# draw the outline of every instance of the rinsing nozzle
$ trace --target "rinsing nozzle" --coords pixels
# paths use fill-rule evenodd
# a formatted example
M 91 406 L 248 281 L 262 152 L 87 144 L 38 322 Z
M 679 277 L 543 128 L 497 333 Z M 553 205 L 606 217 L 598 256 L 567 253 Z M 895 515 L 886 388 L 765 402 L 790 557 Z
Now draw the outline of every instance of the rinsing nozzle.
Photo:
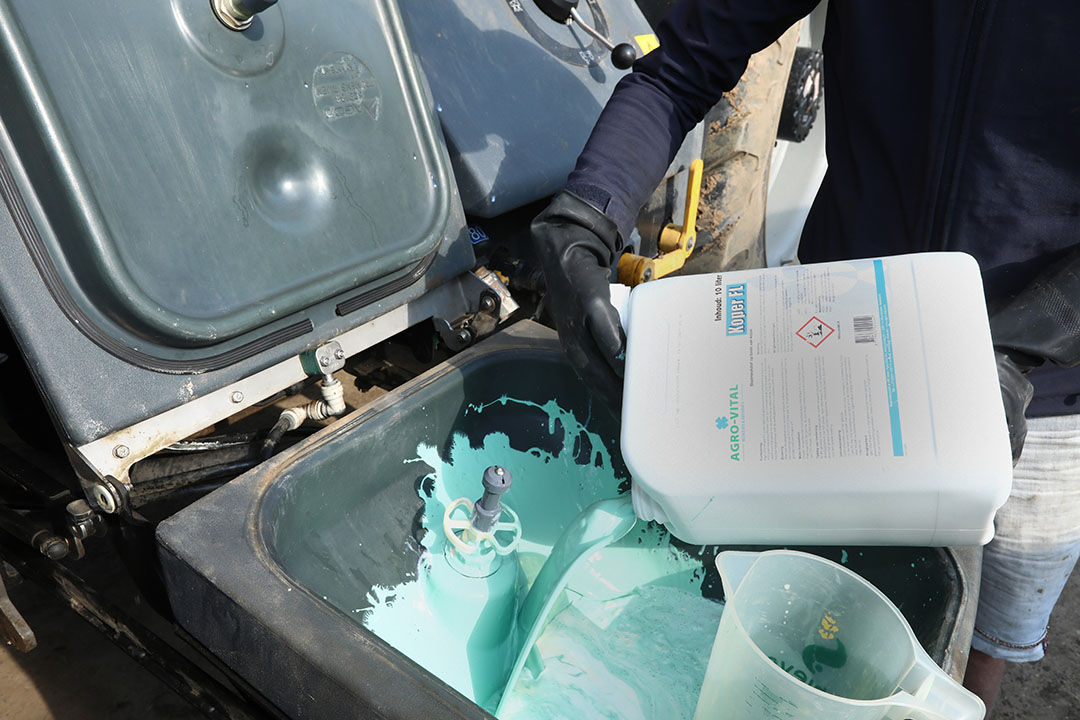
M 512 475 L 505 468 L 496 465 L 488 467 L 484 472 L 482 481 L 484 489 L 484 494 L 474 505 L 474 511 L 471 521 L 472 525 L 477 531 L 486 532 L 492 528 L 502 515 L 501 495 L 509 490 L 513 480 Z

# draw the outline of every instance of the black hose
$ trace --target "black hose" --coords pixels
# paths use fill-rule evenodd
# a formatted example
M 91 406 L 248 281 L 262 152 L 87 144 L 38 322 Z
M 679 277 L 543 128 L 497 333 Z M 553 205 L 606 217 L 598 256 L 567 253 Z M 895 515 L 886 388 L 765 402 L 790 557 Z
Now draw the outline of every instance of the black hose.
M 53 532 L 51 524 L 0 506 L 0 530 L 5 532 L 53 560 L 58 560 L 66 556 L 69 551 L 69 546 L 65 540 Z
M 316 430 L 299 429 L 294 433 L 288 431 L 288 422 L 279 420 L 262 442 L 256 434 L 201 439 L 176 445 L 134 464 L 128 473 L 132 484 L 129 499 L 133 507 L 142 508 L 148 504 L 163 501 L 173 502 L 184 498 L 204 494 L 259 464 L 272 455 L 275 450 L 293 445 Z
M 155 500 L 164 495 L 168 495 L 173 498 L 185 495 L 189 489 L 207 490 L 214 489 L 201 487 L 217 480 L 232 479 L 260 463 L 255 456 L 251 458 L 188 471 L 142 483 L 134 487 L 128 496 L 133 506 L 139 507 Z
M 176 454 L 161 454 L 149 457 L 133 465 L 130 471 L 131 482 L 134 488 L 164 481 L 175 487 L 179 484 L 173 479 L 186 476 L 190 473 L 197 473 L 202 470 L 239 462 L 249 462 L 253 465 L 258 463 L 259 455 L 259 447 L 257 443 L 251 442 L 246 444 L 229 446 L 207 451 Z
M 291 428 L 291 421 L 283 414 L 271 429 L 268 434 L 262 445 L 261 459 L 265 460 L 268 459 L 273 455 L 275 447 L 284 435 Z
M 227 435 L 215 435 L 200 437 L 196 439 L 180 441 L 163 449 L 160 454 L 176 454 L 204 452 L 210 450 L 215 450 L 249 444 L 257 441 L 262 433 L 250 432 Z

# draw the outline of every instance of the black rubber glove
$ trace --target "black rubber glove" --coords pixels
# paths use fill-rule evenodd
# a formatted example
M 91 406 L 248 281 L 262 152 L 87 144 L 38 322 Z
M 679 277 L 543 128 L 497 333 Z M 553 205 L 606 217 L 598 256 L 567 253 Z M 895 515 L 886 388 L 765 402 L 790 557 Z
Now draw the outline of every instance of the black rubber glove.
M 1024 413 L 1034 391 L 1024 374 L 1048 360 L 1062 367 L 1074 367 L 1080 364 L 1080 251 L 1075 250 L 1060 262 L 1055 263 L 1020 292 L 990 314 L 990 324 L 996 351 L 1000 385 L 1008 422 L 1014 462 L 1019 458 L 1027 432 Z
M 621 407 L 625 338 L 617 312 L 610 302 L 609 280 L 611 264 L 622 245 L 615 223 L 600 211 L 571 193 L 564 191 L 555 197 L 549 206 L 534 219 L 531 228 L 532 240 L 543 267 L 547 289 L 544 301 L 556 326 L 564 349 L 572 365 L 585 383 L 606 400 L 618 415 Z
M 999 383 L 1003 401 L 1010 439 L 1013 462 L 1014 466 L 1020 457 L 1027 433 L 1027 426 L 1025 414 L 1034 392 L 1033 386 L 1025 375 L 1031 367 L 1022 363 L 1018 363 L 1004 350 L 996 348 L 996 355 Z

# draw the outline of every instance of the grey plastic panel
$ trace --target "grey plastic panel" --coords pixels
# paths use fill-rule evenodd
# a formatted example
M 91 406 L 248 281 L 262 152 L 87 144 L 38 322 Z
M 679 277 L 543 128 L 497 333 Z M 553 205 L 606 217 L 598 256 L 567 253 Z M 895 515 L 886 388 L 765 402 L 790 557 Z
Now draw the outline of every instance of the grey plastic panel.
M 157 346 L 156 354 L 183 357 L 185 348 L 209 348 L 248 335 L 329 297 L 402 274 L 460 231 L 452 222 L 452 177 L 395 9 L 391 0 L 280 3 L 259 15 L 250 30 L 238 34 L 220 25 L 206 0 L 146 2 L 41 3 L 34 0 L 0 1 L 0 87 L 6 88 L 0 112 L 28 181 L 19 191 L 41 203 L 36 221 L 45 251 L 65 289 L 87 316 L 118 340 L 133 347 Z
M 614 86 L 626 71 L 614 69 L 606 49 L 580 29 L 560 25 L 543 14 L 532 0 L 399 0 L 414 47 L 433 90 L 466 211 L 481 217 L 492 217 L 549 195 L 561 189 Z M 627 42 L 638 48 L 633 37 L 653 32 L 633 0 L 586 0 L 580 4 L 581 14 L 616 43 Z

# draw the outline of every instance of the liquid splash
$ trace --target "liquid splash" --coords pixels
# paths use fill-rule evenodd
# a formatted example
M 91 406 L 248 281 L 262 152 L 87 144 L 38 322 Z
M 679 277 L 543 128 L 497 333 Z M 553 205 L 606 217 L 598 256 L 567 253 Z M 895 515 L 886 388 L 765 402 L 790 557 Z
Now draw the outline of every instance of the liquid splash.
M 491 678 L 507 674 L 518 650 L 511 627 L 505 647 L 499 639 L 508 620 L 495 611 L 473 617 L 484 601 L 516 612 L 560 534 L 582 510 L 598 500 L 615 497 L 626 480 L 618 476 L 603 440 L 554 401 L 542 405 L 503 397 L 490 404 L 468 406 L 465 413 L 481 413 L 495 404 L 519 403 L 543 410 L 547 417 L 548 441 L 527 450 L 514 449 L 507 434 L 492 432 L 475 448 L 464 435 L 453 436 L 445 458 L 434 445 L 420 444 L 408 463 L 425 463 L 431 470 L 420 485 L 425 506 L 418 538 L 421 550 L 415 577 L 391 588 L 373 587 L 361 616 L 364 625 L 471 699 L 492 710 L 503 693 L 491 685 Z M 575 569 L 536 645 L 544 670 L 525 671 L 504 702 L 501 718 L 549 718 L 587 715 L 617 717 L 691 717 L 722 605 L 701 597 L 702 561 L 672 546 L 667 532 L 656 524 L 640 524 L 622 540 L 591 555 Z M 442 519 L 446 507 L 458 497 L 478 498 L 482 473 L 491 464 L 500 464 L 512 473 L 515 483 L 502 500 L 519 514 L 524 532 L 517 552 L 485 580 L 464 579 L 448 565 Z M 499 597 L 514 576 L 513 589 L 507 597 Z

